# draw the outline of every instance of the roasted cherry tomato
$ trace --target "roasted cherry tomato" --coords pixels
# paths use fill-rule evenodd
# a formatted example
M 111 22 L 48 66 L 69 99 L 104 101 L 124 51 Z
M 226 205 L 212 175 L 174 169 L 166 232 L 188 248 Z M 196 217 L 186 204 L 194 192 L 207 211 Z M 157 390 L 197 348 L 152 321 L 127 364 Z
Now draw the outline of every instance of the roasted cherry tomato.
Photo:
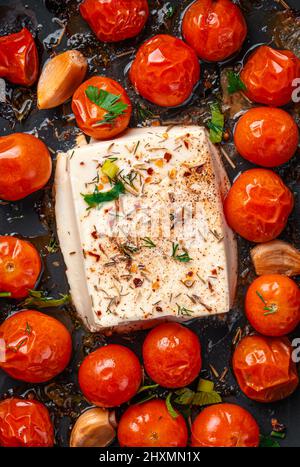
M 19 380 L 34 383 L 38 383 L 48 381 L 63 371 L 69 362 L 72 350 L 72 343 L 70 334 L 63 324 L 59 321 L 45 314 L 32 310 L 26 310 L 14 314 L 4 321 L 0 327 L 0 367 L 12 377 Z
M 43 404 L 33 400 L 26 400 L 18 398 L 9 398 L 0 402 L 0 446 L 7 447 L 52 447 L 54 443 L 54 432 L 52 423 L 47 408 Z
M 175 37 L 167 35 L 157 35 L 145 42 L 139 49 L 130 70 L 130 79 L 139 94 L 150 101 L 160 106 L 167 107 L 177 106 L 185 102 L 190 96 L 200 77 L 200 66 L 195 52 L 181 40 Z
M 7 136 L 0 137 L 0 198 L 9 201 L 14 201 L 19 200 L 40 189 L 47 183 L 50 177 L 52 168 L 52 161 L 48 149 L 42 141 L 32 135 L 21 133 L 17 133 Z
M 245 337 L 240 341 L 233 354 L 233 369 L 238 383 L 242 391 L 251 399 L 261 402 L 272 402 L 286 398 L 297 388 L 299 380 L 296 366 L 291 357 L 292 352 L 292 348 L 289 341 L 286 337 L 266 337 L 254 335 Z
M 140 386 L 142 379 L 142 369 L 139 361 L 135 354 L 129 349 L 121 345 L 111 344 L 106 346 L 102 347 L 91 353 L 83 360 L 79 370 L 79 385 L 85 397 L 92 403 L 98 406 L 105 407 L 112 407 L 117 406 L 130 400 L 137 392 Z
M 34 40 L 30 32 L 24 27 L 20 32 L 0 37 L 0 76 L 16 84 L 27 86 L 32 86 L 35 82 L 37 80 L 39 68 L 39 62 L 37 50 Z
M 149 15 L 148 0 L 84 0 L 80 7 L 80 13 L 87 22 L 98 38 L 100 40 L 106 42 L 117 42 L 125 39 L 134 37 L 140 33 L 144 27 Z
M 285 185 L 279 176 L 270 170 L 262 169 L 252 169 L 245 172 L 238 177 L 231 188 L 224 202 L 224 210 L 227 221 L 231 228 L 247 240 L 255 242 L 266 242 L 275 239 L 282 231 L 286 225 L 289 216 L 293 208 L 294 202 L 292 193 Z
M 187 42 L 196 52 L 201 59 L 209 61 L 220 61 L 224 60 L 232 55 L 240 49 L 247 35 L 247 26 L 242 13 L 238 6 L 233 3 L 229 0 L 196 0 L 187 10 L 183 19 L 182 29 L 183 37 Z
M 296 283 L 288 277 L 278 274 L 272 275 L 263 275 L 254 280 L 247 292 L 245 303 L 245 309 L 247 317 L 250 323 L 259 333 L 270 336 L 282 336 L 291 332 L 298 324 L 300 320 L 300 292 Z
M 126 129 L 130 120 L 132 109 L 131 103 L 127 94 L 123 87 L 118 82 L 106 77 L 97 76 L 89 79 L 82 84 L 73 95 L 72 105 L 72 109 L 79 127 L 86 134 L 96 139 L 109 139 L 114 137 Z
M 276 167 L 290 160 L 297 150 L 299 139 L 299 131 L 296 123 L 290 114 L 280 109 L 268 107 L 259 107 L 248 110 L 239 120 L 235 129 L 234 140 L 238 152 L 246 159 L 252 163 L 266 167 Z
M 225 403 L 208 406 L 197 416 L 192 425 L 192 432 L 191 445 L 194 447 L 257 447 L 259 444 L 259 428 L 253 416 L 245 409 L 235 404 Z
M 27 296 L 30 289 L 34 289 L 41 273 L 41 259 L 39 253 L 31 243 L 14 237 L 4 236 L 0 236 L 0 292 L 9 293 L 11 298 L 23 298 Z
M 133 405 L 127 409 L 121 418 L 118 428 L 118 440 L 121 447 L 186 447 L 188 439 L 188 430 L 184 419 L 182 415 L 178 413 L 178 417 L 174 418 L 168 412 L 165 401 L 161 400 L 152 400 L 141 404 Z
M 241 78 L 247 89 L 245 92 L 248 97 L 255 102 L 277 107 L 287 104 L 291 101 L 294 89 L 293 82 L 296 78 L 300 78 L 300 61 L 291 51 L 285 50 L 276 50 L 268 46 L 259 46 L 253 53 L 248 60 L 241 73 Z
M 143 346 L 143 357 L 145 369 L 148 374 L 155 382 L 164 387 L 177 388 L 189 385 L 198 375 L 201 369 L 201 349 L 199 340 L 196 334 L 187 328 L 177 323 L 165 323 L 156 327 L 150 331 L 145 340 Z

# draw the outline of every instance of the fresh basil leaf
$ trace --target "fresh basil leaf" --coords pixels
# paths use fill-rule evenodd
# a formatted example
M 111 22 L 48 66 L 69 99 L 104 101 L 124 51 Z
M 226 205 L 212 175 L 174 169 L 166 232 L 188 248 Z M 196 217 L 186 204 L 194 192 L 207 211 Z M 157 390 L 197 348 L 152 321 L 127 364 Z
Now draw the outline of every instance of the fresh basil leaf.
M 201 406 L 205 406 L 215 404 L 222 402 L 222 398 L 221 398 L 220 394 L 214 391 L 210 392 L 205 392 L 201 391 L 196 393 L 195 394 L 193 398 L 192 405 Z
M 229 94 L 232 94 L 239 91 L 243 91 L 247 90 L 246 86 L 242 80 L 241 81 L 240 75 L 232 71 L 228 71 L 227 75 L 228 81 L 228 90 Z
M 100 204 L 118 199 L 120 195 L 125 193 L 125 189 L 124 185 L 121 181 L 117 181 L 116 183 L 111 190 L 104 192 L 99 192 L 98 188 L 96 187 L 93 194 L 82 194 L 84 201 L 88 204 L 90 208 L 95 207 Z

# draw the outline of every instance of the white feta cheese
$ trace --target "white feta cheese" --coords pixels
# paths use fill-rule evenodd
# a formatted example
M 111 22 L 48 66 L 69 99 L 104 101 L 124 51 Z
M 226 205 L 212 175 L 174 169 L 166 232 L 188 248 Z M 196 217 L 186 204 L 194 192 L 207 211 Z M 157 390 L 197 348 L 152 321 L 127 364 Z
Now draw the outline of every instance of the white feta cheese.
M 56 196 L 56 215 L 58 234 L 67 270 L 67 275 L 74 304 L 78 313 L 91 331 L 99 331 L 110 328 L 121 331 L 150 326 L 158 320 L 185 320 L 229 311 L 234 299 L 237 276 L 237 248 L 235 239 L 224 218 L 222 201 L 229 188 L 229 182 L 216 148 L 211 144 L 204 128 L 196 126 L 178 126 L 170 129 L 164 127 L 130 130 L 121 138 L 108 142 L 96 142 L 80 147 L 58 156 L 55 182 Z M 117 178 L 124 192 L 114 200 L 89 207 L 83 195 L 94 193 L 95 188 L 101 193 L 111 190 L 116 183 L 102 174 L 101 166 L 108 159 L 118 166 L 119 172 Z

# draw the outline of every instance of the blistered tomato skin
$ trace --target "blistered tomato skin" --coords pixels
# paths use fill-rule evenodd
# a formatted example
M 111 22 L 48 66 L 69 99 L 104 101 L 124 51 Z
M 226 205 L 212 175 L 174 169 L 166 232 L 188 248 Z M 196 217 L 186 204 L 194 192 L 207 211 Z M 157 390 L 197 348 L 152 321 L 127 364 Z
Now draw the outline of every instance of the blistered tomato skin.
M 151 401 L 140 404 L 130 406 L 123 415 L 118 426 L 118 440 L 121 447 L 186 447 L 188 439 L 188 430 L 184 418 L 179 412 L 177 418 L 172 418 L 167 409 L 165 401 L 161 400 L 151 400 Z
M 52 167 L 52 161 L 48 150 L 45 144 L 40 140 L 32 135 L 20 133 L 15 133 L 8 136 L 4 136 L 0 137 L 0 199 L 8 201 L 17 201 L 44 187 L 50 178 Z
M 266 107 L 259 107 L 248 110 L 239 120 L 235 129 L 234 140 L 238 152 L 247 160 L 255 164 L 266 167 L 276 167 L 289 161 L 296 152 L 299 141 L 299 131 L 296 123 L 290 114 L 281 109 Z
M 129 73 L 131 81 L 138 93 L 143 97 L 151 102 L 163 107 L 171 107 L 183 104 L 190 96 L 200 77 L 200 66 L 195 51 L 181 40 L 175 37 L 167 35 L 158 35 L 151 38 L 140 47 L 133 62 Z
M 291 356 L 293 349 L 289 341 L 286 337 L 267 337 L 255 335 L 245 337 L 240 341 L 233 354 L 233 370 L 238 383 L 241 389 L 247 397 L 259 402 L 274 402 L 285 398 L 292 394 L 298 385 L 299 381 L 296 365 L 292 360 Z
M 0 367 L 13 378 L 32 383 L 38 383 L 48 381 L 63 371 L 68 364 L 71 356 L 72 348 L 72 343 L 70 334 L 63 324 L 59 321 L 51 317 L 37 311 L 31 310 L 25 310 L 12 315 L 3 322 L 0 327 Z
M 39 70 L 39 62 L 37 49 L 33 38 L 30 32 L 24 27 L 20 32 L 0 37 L 0 77 L 4 78 L 13 83 L 25 86 L 32 86 L 37 79 Z
M 204 408 L 194 421 L 191 429 L 192 433 L 191 442 L 191 447 L 258 447 L 259 443 L 259 428 L 253 416 L 245 409 L 235 404 L 226 403 L 222 403 Z
M 285 227 L 289 216 L 294 206 L 294 201 L 292 193 L 285 185 L 280 177 L 272 171 L 264 169 L 251 169 L 241 174 L 236 180 L 229 191 L 224 203 L 224 212 L 228 223 L 231 228 L 244 238 L 250 241 L 259 243 L 273 240 L 280 234 Z
M 33 400 L 26 400 L 18 398 L 9 398 L 0 402 L 0 446 L 5 447 L 52 447 L 54 443 L 54 432 L 52 423 L 47 408 L 43 404 Z
M 183 36 L 186 41 L 196 52 L 201 59 L 208 61 L 222 61 L 231 56 L 241 48 L 247 34 L 247 26 L 242 13 L 238 6 L 233 3 L 229 0 L 196 0 L 187 10 L 184 16 L 182 27 Z
M 198 375 L 201 369 L 201 349 L 199 340 L 196 334 L 180 324 L 176 323 L 166 323 L 158 326 L 149 332 L 143 344 L 143 358 L 145 369 L 148 374 L 155 382 L 164 387 L 175 388 L 183 387 L 189 385 Z
M 142 378 L 142 369 L 139 361 L 135 354 L 129 349 L 121 345 L 112 344 L 102 347 L 91 353 L 84 359 L 80 367 L 78 376 L 80 387 L 85 397 L 92 403 L 101 407 L 114 407 L 129 401 L 137 392 L 141 384 Z
M 104 42 L 117 42 L 134 37 L 140 33 L 144 27 L 149 15 L 149 9 L 147 0 L 84 0 L 80 7 L 80 12 L 82 16 L 87 22 L 98 38 L 100 40 Z
M 271 275 L 263 275 L 254 280 L 247 291 L 245 303 L 245 310 L 247 318 L 256 331 L 267 336 L 282 336 L 292 332 L 299 323 L 300 319 L 300 292 L 296 283 L 288 277 L 277 274 Z
M 0 236 L 0 292 L 7 292 L 11 294 L 11 298 L 19 299 L 28 296 L 28 291 L 35 288 L 37 282 L 40 276 L 42 265 L 39 253 L 31 243 L 14 237 L 6 236 Z
M 89 79 L 82 84 L 73 95 L 72 105 L 72 109 L 75 116 L 78 127 L 86 134 L 96 139 L 103 140 L 112 138 L 123 132 L 128 126 L 131 116 L 132 108 L 130 100 L 125 90 L 118 82 L 106 77 L 97 76 Z M 119 116 L 110 123 L 99 124 L 104 118 L 107 113 L 108 112 L 97 105 L 88 98 L 85 92 L 89 86 L 93 86 L 120 97 L 120 101 L 127 105 L 127 107 L 122 115 Z
M 291 51 L 285 50 L 276 50 L 268 46 L 259 46 L 249 58 L 241 72 L 241 78 L 247 89 L 244 93 L 253 101 L 271 106 L 278 107 L 288 104 L 292 99 L 292 92 L 296 89 L 292 82 L 297 78 L 300 78 L 300 61 Z

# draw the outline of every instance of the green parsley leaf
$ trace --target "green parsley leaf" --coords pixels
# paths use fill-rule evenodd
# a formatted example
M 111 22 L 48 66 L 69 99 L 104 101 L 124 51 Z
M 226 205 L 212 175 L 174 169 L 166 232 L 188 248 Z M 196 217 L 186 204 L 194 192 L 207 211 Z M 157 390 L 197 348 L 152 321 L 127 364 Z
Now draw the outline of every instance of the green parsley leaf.
M 192 404 L 194 396 L 195 396 L 195 392 L 188 388 L 183 388 L 178 390 L 174 392 L 177 396 L 174 402 L 181 405 L 188 405 Z
M 56 298 L 50 297 L 44 291 L 30 290 L 29 295 L 22 303 L 23 306 L 33 306 L 39 308 L 45 308 L 60 307 L 68 303 L 71 299 L 70 295 L 60 294 L 60 298 Z
M 228 71 L 227 75 L 228 81 L 228 90 L 229 94 L 232 94 L 239 91 L 243 90 L 243 91 L 247 90 L 246 86 L 242 80 L 241 79 L 239 75 L 232 71 Z
M 218 103 L 215 103 L 210 105 L 211 115 L 211 119 L 208 123 L 207 125 L 210 130 L 210 139 L 212 143 L 219 143 L 221 142 L 223 137 L 224 123 L 225 122 L 224 115 L 222 114 L 219 106 Z
M 88 86 L 85 93 L 89 100 L 98 106 L 107 111 L 104 117 L 104 119 L 98 122 L 98 125 L 108 124 L 112 124 L 116 118 L 124 114 L 125 110 L 128 108 L 128 104 L 126 104 L 120 101 L 121 95 L 116 95 L 108 92 L 95 86 Z
M 207 392 L 202 391 L 196 393 L 193 399 L 192 404 L 198 406 L 205 406 L 215 404 L 222 402 L 222 398 L 221 398 L 220 394 L 215 391 Z
M 91 208 L 95 207 L 100 204 L 118 199 L 120 195 L 125 193 L 125 189 L 124 185 L 121 181 L 117 181 L 116 183 L 111 190 L 104 192 L 99 192 L 98 188 L 96 186 L 93 194 L 82 194 L 84 200 L 89 206 Z
M 172 418 L 177 418 L 179 415 L 173 407 L 171 402 L 172 392 L 170 392 L 167 397 L 166 399 L 166 403 L 167 409 Z

